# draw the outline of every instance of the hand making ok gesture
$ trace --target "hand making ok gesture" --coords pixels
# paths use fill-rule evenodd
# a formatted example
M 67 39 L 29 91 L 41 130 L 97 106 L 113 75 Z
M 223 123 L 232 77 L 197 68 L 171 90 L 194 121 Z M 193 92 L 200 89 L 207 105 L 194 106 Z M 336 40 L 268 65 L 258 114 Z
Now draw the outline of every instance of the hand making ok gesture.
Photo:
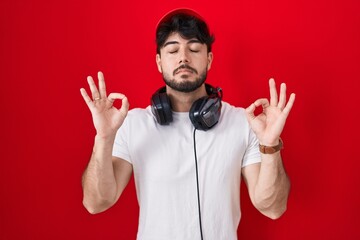
M 280 89 L 280 96 L 278 96 L 274 79 L 269 79 L 270 95 L 270 104 L 267 98 L 262 98 L 257 100 L 253 103 L 246 109 L 247 117 L 249 124 L 259 140 L 260 144 L 268 146 L 274 146 L 278 144 L 278 140 L 282 132 L 285 125 L 286 120 L 289 114 L 295 100 L 295 95 L 293 92 L 286 104 L 286 87 L 285 83 L 282 83 Z M 254 110 L 261 105 L 264 110 L 259 115 L 255 116 Z
M 84 88 L 81 88 L 80 91 L 82 96 L 90 110 L 92 115 L 94 125 L 98 136 L 103 137 L 109 137 L 114 136 L 119 128 L 122 124 L 127 114 L 129 106 L 129 103 L 125 95 L 118 93 L 110 93 L 107 97 L 104 77 L 102 72 L 98 72 L 98 82 L 99 90 L 96 86 L 92 77 L 88 75 L 87 79 L 92 95 L 92 100 L 89 96 Z M 120 110 L 113 106 L 113 104 L 116 99 L 122 99 L 122 105 Z

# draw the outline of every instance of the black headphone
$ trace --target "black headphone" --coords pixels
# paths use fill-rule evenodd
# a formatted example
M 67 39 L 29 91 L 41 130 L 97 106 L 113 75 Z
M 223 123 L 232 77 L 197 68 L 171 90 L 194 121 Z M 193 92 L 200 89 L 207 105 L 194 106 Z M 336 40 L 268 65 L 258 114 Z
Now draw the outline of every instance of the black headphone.
M 196 129 L 207 131 L 217 124 L 220 117 L 221 109 L 222 105 L 221 101 L 222 97 L 222 88 L 215 88 L 208 84 L 205 84 L 206 89 L 208 96 L 200 98 L 193 103 L 189 112 L 189 117 L 192 123 Z M 173 120 L 172 116 L 171 103 L 169 98 L 166 93 L 166 86 L 162 87 L 153 94 L 151 100 L 151 110 L 157 121 L 161 125 L 167 125 Z

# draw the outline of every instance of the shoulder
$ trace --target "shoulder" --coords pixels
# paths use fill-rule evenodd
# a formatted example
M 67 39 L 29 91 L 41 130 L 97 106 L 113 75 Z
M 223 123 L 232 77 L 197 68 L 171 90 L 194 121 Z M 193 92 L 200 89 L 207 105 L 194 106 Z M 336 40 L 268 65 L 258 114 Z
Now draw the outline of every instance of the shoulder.
M 250 126 L 249 125 L 246 117 L 246 113 L 244 108 L 240 107 L 236 107 L 228 103 L 223 101 L 222 104 L 221 115 L 220 120 L 219 122 L 222 127 L 222 128 L 233 131 L 248 131 Z
M 141 117 L 139 118 L 148 117 L 152 117 L 151 109 L 149 105 L 148 107 L 144 108 L 135 108 L 128 111 L 127 119 L 128 118 L 136 118 L 134 119 Z
M 124 122 L 125 124 L 130 125 L 147 124 L 151 124 L 155 122 L 153 121 L 156 121 L 151 111 L 151 107 L 149 106 L 145 108 L 136 108 L 129 110 L 126 118 Z
M 222 104 L 222 110 L 221 108 L 222 115 L 226 116 L 228 119 L 228 117 L 237 118 L 246 118 L 246 116 L 245 109 L 240 107 L 236 107 L 228 103 L 223 101 Z

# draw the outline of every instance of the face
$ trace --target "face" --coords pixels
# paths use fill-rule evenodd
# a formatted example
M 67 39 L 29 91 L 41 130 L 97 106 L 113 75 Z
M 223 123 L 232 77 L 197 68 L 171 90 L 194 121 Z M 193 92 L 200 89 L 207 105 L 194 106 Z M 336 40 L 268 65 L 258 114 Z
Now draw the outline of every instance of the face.
M 156 58 L 158 69 L 162 74 L 166 84 L 175 90 L 182 92 L 191 92 L 197 89 L 205 82 L 208 70 L 210 69 L 213 57 L 212 52 L 208 53 L 206 44 L 201 43 L 196 39 L 184 39 L 177 33 L 171 33 L 163 46 L 160 50 L 160 54 L 157 54 Z

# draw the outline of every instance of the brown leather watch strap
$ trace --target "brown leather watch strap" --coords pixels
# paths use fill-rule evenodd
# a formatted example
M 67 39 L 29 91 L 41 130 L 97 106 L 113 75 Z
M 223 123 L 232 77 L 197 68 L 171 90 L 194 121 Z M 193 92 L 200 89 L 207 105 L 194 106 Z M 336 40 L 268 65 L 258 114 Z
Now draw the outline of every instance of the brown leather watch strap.
M 259 144 L 259 149 L 261 153 L 266 154 L 272 154 L 276 152 L 277 152 L 283 148 L 283 142 L 281 138 L 279 138 L 279 144 L 275 146 L 267 146 Z

